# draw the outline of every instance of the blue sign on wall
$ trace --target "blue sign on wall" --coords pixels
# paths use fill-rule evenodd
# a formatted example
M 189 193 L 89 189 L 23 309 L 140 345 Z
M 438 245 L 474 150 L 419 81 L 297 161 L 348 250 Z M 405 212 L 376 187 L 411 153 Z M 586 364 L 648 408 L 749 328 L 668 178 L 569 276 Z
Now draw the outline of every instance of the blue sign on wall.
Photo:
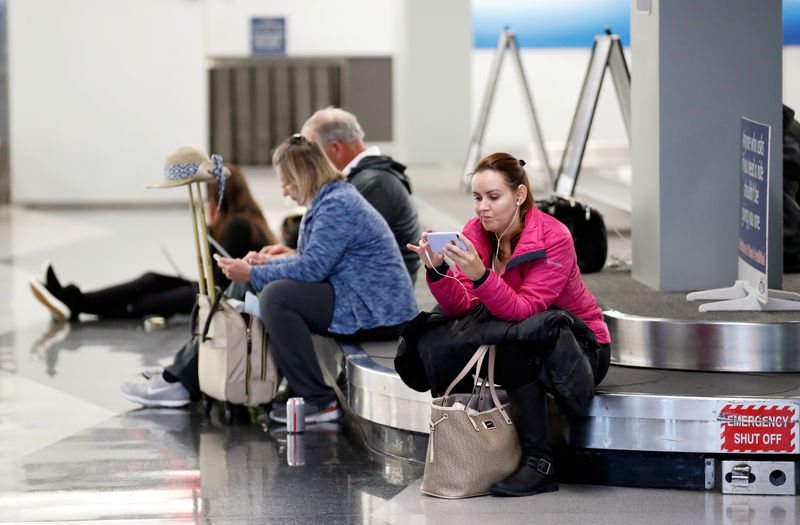
M 739 244 L 739 257 L 748 264 L 766 277 L 767 257 L 767 210 L 768 194 L 770 126 L 742 118 L 741 123 L 740 193 Z
M 286 51 L 286 27 L 285 18 L 281 17 L 279 18 L 255 18 L 251 19 L 252 24 L 251 39 L 251 46 L 252 54 L 256 55 L 260 54 L 283 55 Z

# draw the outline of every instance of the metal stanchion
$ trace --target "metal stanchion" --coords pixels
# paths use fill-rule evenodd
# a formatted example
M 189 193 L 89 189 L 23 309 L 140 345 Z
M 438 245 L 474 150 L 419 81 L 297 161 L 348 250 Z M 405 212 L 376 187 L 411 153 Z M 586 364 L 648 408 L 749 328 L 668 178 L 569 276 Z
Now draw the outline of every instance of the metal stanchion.
M 607 29 L 607 34 L 596 36 L 588 68 L 580 94 L 556 179 L 553 188 L 556 194 L 568 198 L 573 195 L 595 111 L 606 69 L 610 69 L 627 134 L 630 141 L 630 77 L 618 35 L 612 35 Z
M 506 29 L 501 35 L 493 58 L 476 125 L 471 138 L 465 163 L 462 184 L 465 189 L 469 187 L 469 176 L 479 158 L 482 142 L 497 84 L 504 55 L 506 50 L 510 49 L 515 58 L 514 63 L 518 72 L 530 119 L 531 128 L 538 153 L 541 158 L 542 166 L 550 184 L 554 183 L 553 177 L 542 136 L 529 86 L 519 54 L 519 48 L 513 31 Z

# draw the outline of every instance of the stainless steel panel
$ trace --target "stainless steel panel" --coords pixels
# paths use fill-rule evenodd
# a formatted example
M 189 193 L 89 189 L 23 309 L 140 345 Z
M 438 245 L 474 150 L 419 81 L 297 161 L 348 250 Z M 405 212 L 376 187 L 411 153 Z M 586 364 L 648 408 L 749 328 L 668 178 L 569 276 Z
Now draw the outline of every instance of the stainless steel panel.
M 755 461 L 747 460 L 738 460 L 722 461 L 722 471 L 721 490 L 723 494 L 777 495 L 797 495 L 795 474 L 796 464 L 790 461 Z
M 210 133 L 211 149 L 222 154 L 225 159 L 242 164 L 269 164 L 272 149 L 281 141 L 301 128 L 306 119 L 316 110 L 330 105 L 348 108 L 357 114 L 367 134 L 373 140 L 389 136 L 391 128 L 391 57 L 260 57 L 226 58 L 210 58 Z M 351 64 L 355 64 L 360 74 L 355 77 L 347 74 Z M 353 107 L 348 107 L 344 99 L 352 96 Z M 358 86 L 345 85 L 356 81 Z
M 357 116 L 368 141 L 392 141 L 392 57 L 351 57 L 346 60 L 346 70 L 347 80 L 343 85 L 342 105 Z
M 271 152 L 273 145 L 273 140 L 270 127 L 271 116 L 269 72 L 269 68 L 256 68 L 254 71 L 254 87 L 255 91 L 253 103 L 254 103 L 253 126 L 254 137 L 253 150 L 253 162 L 257 164 L 269 164 L 271 161 Z
M 212 152 L 221 155 L 224 159 L 233 160 L 234 146 L 232 117 L 233 109 L 231 105 L 231 71 L 227 69 L 211 69 L 210 74 L 211 93 L 210 136 L 211 148 Z
M 360 347 L 344 345 L 346 356 L 347 400 L 351 410 L 366 420 L 392 427 L 427 434 L 429 430 L 431 395 L 427 393 L 416 392 L 405 385 L 395 371 L 375 363 Z
M 233 106 L 234 134 L 235 162 L 245 165 L 252 163 L 252 121 L 251 116 L 253 109 L 250 102 L 253 91 L 251 87 L 251 69 L 242 67 L 234 70 L 234 93 Z
M 800 374 L 730 374 L 644 369 L 612 366 L 585 415 L 568 418 L 564 437 L 571 446 L 587 448 L 661 452 L 720 453 L 721 421 L 718 416 L 721 407 L 728 403 L 769 404 L 781 401 L 800 404 Z M 430 394 L 416 392 L 404 385 L 394 370 L 376 363 L 361 346 L 345 344 L 343 348 L 347 383 L 346 398 L 352 412 L 369 422 L 422 434 L 428 434 Z M 377 360 L 390 353 L 393 343 L 366 343 L 365 347 Z M 791 424 L 800 428 L 796 415 Z
M 321 65 L 313 69 L 312 87 L 313 97 L 313 111 L 327 107 L 334 104 L 333 100 L 338 100 L 338 96 L 334 97 L 329 66 Z
M 800 322 L 766 323 L 742 323 L 702 321 L 685 321 L 643 317 L 611 310 L 603 312 L 613 340 L 611 362 L 619 365 L 685 370 L 740 372 L 800 372 Z
M 312 98 L 311 75 L 311 70 L 307 64 L 298 64 L 293 67 L 292 75 L 293 93 L 293 129 L 299 132 L 303 124 L 311 115 L 314 111 Z
M 272 97 L 271 102 L 273 110 L 272 134 L 278 144 L 279 143 L 296 131 L 293 126 L 291 114 L 292 96 L 292 91 L 290 85 L 290 74 L 288 65 L 278 64 L 271 69 L 273 76 L 273 80 L 271 93 Z

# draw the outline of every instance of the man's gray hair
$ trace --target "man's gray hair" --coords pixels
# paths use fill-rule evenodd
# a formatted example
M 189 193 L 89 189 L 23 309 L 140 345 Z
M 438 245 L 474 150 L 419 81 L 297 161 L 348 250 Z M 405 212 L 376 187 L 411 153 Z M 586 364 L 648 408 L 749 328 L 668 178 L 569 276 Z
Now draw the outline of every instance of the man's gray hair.
M 327 146 L 335 141 L 351 144 L 361 141 L 364 137 L 364 133 L 355 116 L 351 113 L 340 108 L 328 107 L 317 111 L 304 123 L 301 132 L 306 137 L 314 134 L 322 146 Z

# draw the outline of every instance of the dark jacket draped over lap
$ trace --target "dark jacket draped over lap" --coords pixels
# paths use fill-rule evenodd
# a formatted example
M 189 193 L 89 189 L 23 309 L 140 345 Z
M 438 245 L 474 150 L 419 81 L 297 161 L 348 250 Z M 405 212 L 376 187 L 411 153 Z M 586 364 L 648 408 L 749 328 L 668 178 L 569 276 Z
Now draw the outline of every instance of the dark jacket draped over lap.
M 395 360 L 395 368 L 405 384 L 415 390 L 423 392 L 431 389 L 423 359 L 436 359 L 449 355 L 463 355 L 468 359 L 481 344 L 495 344 L 498 349 L 498 359 L 502 359 L 503 344 L 521 345 L 541 362 L 537 377 L 556 398 L 560 406 L 571 412 L 580 412 L 586 409 L 605 371 L 600 364 L 600 346 L 592 330 L 577 316 L 566 310 L 553 308 L 518 322 L 503 321 L 493 317 L 483 305 L 479 305 L 462 318 L 452 319 L 439 312 L 421 312 L 408 324 L 403 333 Z M 425 347 L 421 353 L 418 346 L 423 334 Z

